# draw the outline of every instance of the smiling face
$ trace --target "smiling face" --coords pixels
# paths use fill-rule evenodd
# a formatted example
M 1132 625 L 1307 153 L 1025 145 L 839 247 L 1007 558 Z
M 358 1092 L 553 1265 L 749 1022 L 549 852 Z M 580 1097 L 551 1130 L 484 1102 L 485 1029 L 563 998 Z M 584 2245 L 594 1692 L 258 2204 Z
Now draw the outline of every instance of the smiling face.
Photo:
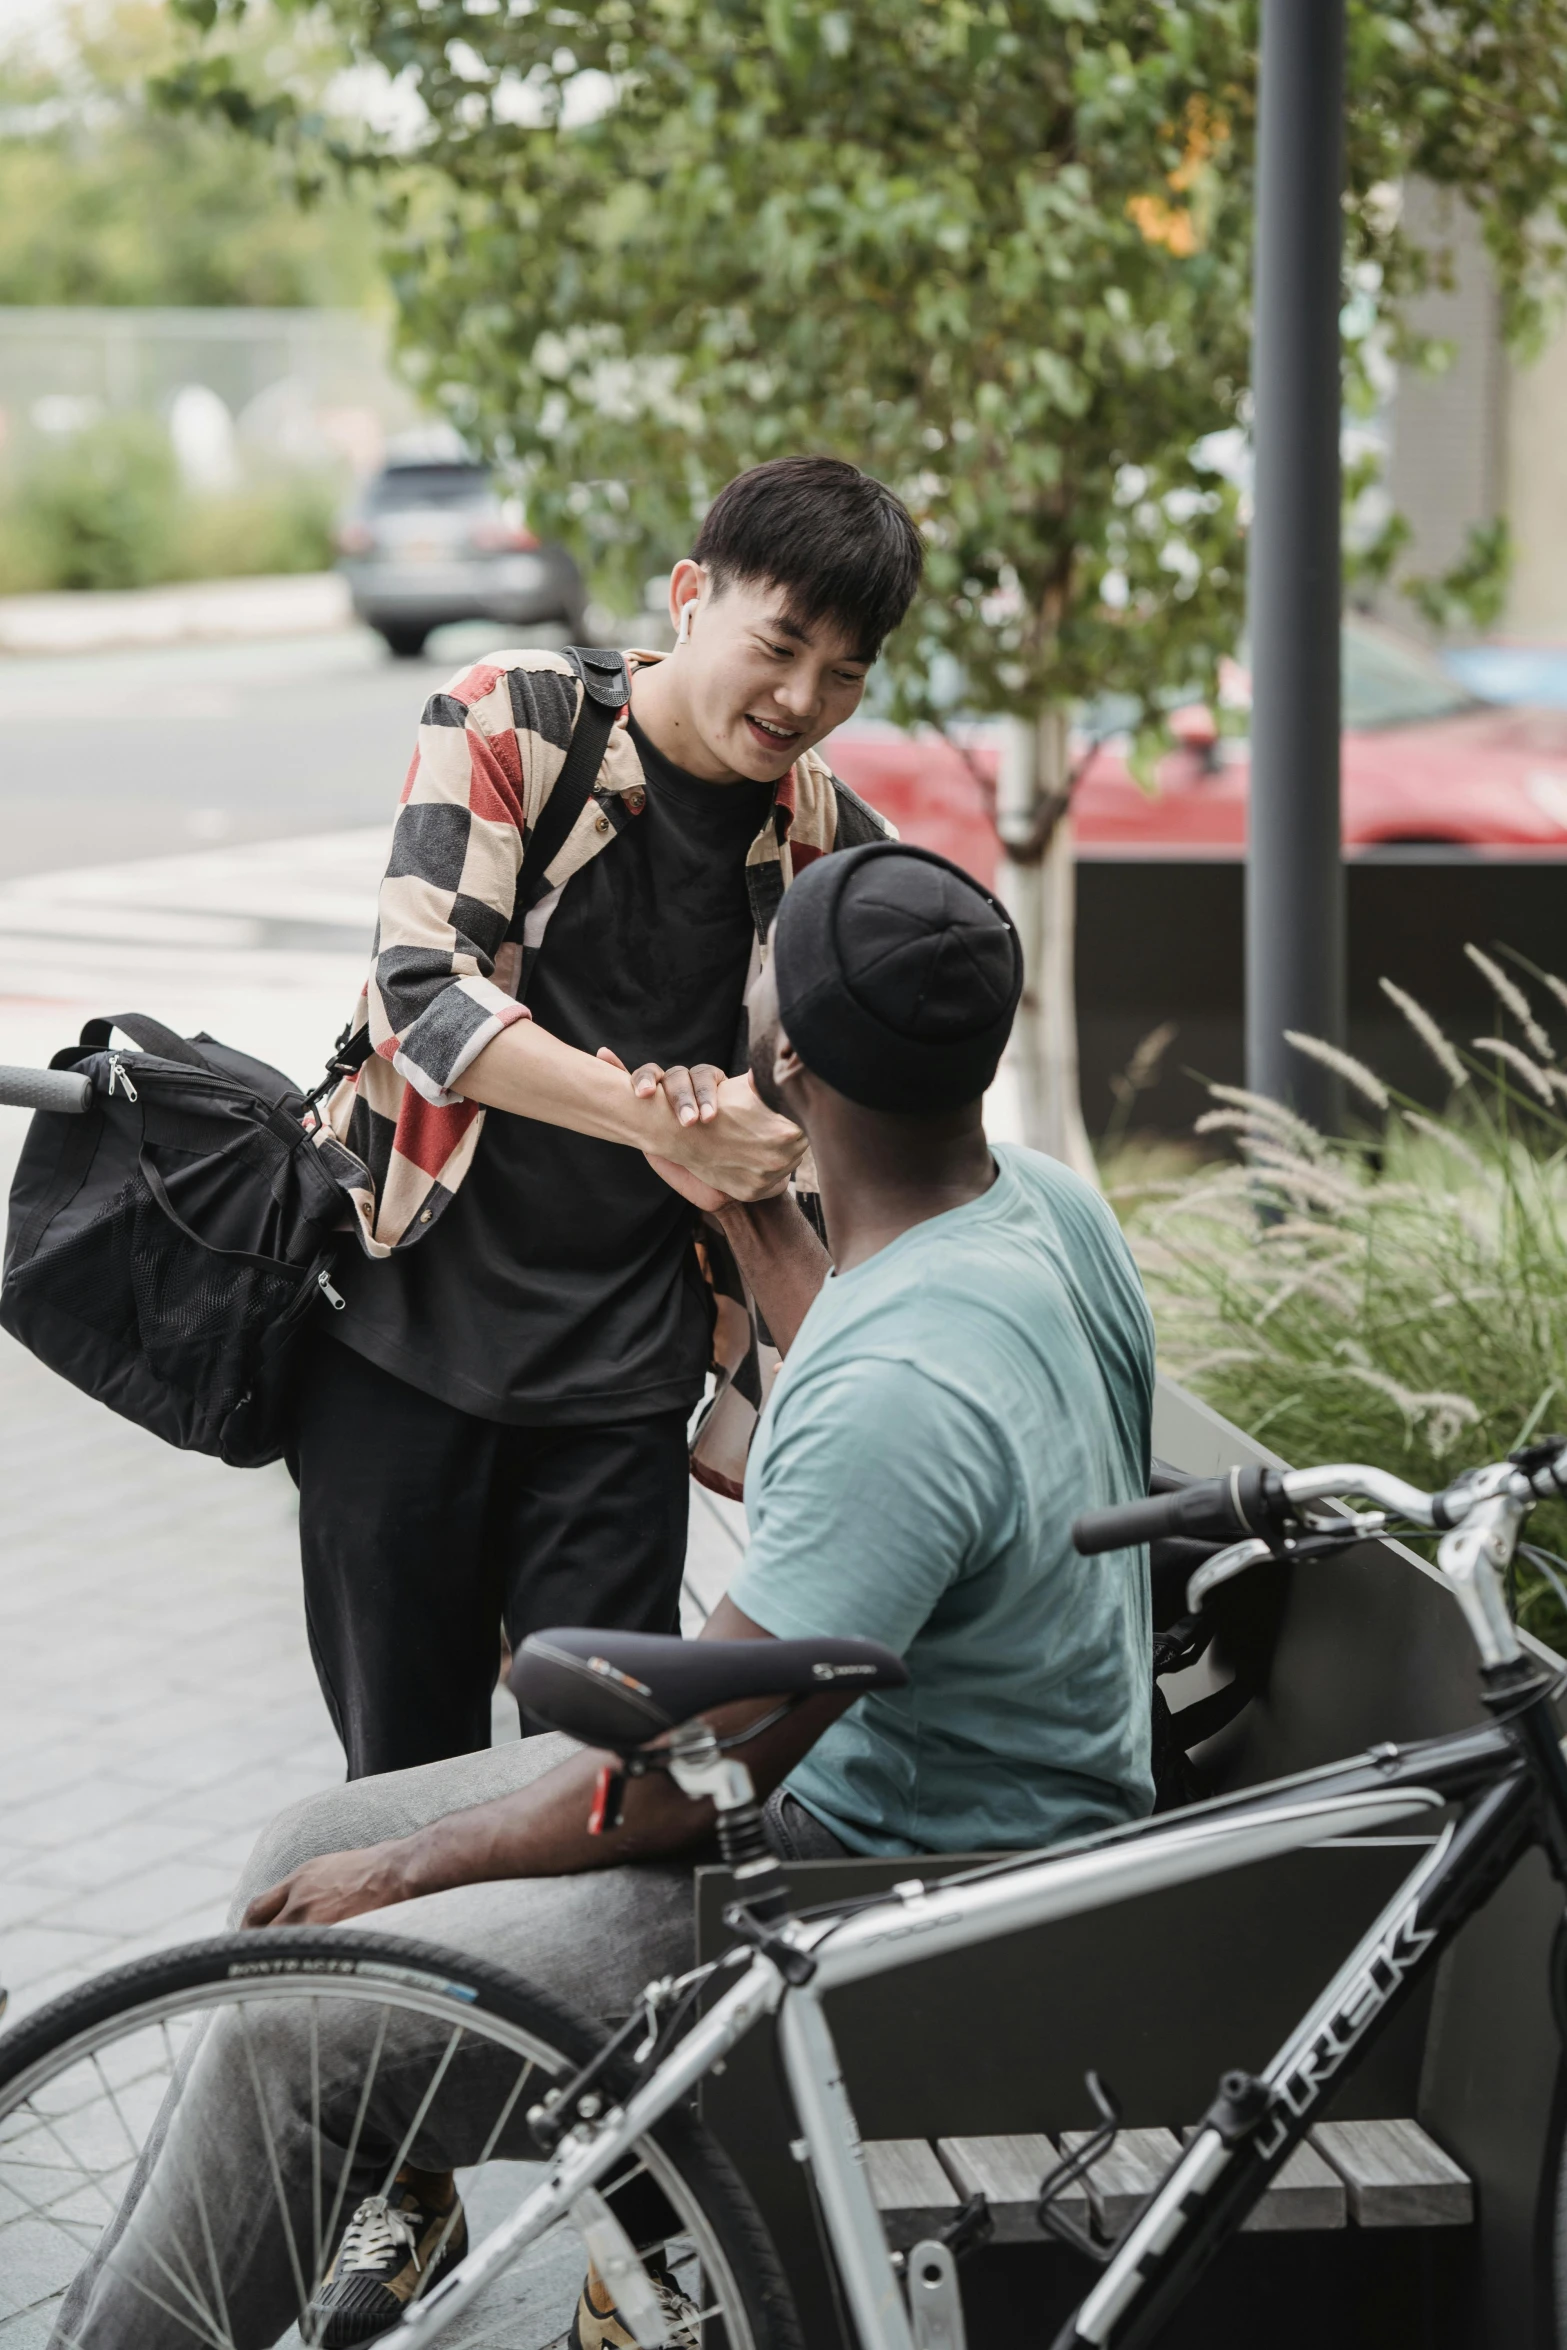
M 804 623 L 790 613 L 787 592 L 766 583 L 736 579 L 717 584 L 705 568 L 687 559 L 671 574 L 670 608 L 678 629 L 685 615 L 685 634 L 666 666 L 671 688 L 676 685 L 686 744 L 681 761 L 694 773 L 718 777 L 776 780 L 808 749 L 854 713 L 863 695 L 870 662 L 842 628 L 834 622 Z

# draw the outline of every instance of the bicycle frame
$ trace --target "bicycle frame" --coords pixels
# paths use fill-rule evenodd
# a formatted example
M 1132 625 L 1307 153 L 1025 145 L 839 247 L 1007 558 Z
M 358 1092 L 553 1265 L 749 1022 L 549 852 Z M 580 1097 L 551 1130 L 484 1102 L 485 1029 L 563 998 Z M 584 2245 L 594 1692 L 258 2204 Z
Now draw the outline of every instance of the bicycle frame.
M 1365 1756 L 1061 1848 L 927 1886 L 915 1877 L 872 1908 L 786 1928 L 788 1939 L 814 1961 L 809 1981 L 788 1985 L 771 1958 L 760 1954 L 619 2110 L 567 2133 L 544 2181 L 470 2257 L 461 2273 L 408 2311 L 397 2334 L 411 2349 L 436 2336 L 517 2254 L 626 2157 L 631 2146 L 769 2014 L 776 2014 L 782 2061 L 861 2350 L 915 2350 L 911 2325 L 864 2167 L 861 2143 L 822 2003 L 839 1987 L 1031 1927 L 1324 1842 L 1427 1820 L 1435 1839 L 1262 2075 L 1266 2120 L 1242 2120 L 1220 2098 L 1059 2339 L 1055 2350 L 1125 2350 L 1145 2339 L 1251 2208 L 1304 2134 L 1331 2082 L 1356 2062 L 1416 1983 L 1532 1844 L 1544 1841 L 1559 1876 L 1567 1865 L 1567 1783 L 1547 1694 L 1539 1694 L 1511 1726 L 1487 1726 Z

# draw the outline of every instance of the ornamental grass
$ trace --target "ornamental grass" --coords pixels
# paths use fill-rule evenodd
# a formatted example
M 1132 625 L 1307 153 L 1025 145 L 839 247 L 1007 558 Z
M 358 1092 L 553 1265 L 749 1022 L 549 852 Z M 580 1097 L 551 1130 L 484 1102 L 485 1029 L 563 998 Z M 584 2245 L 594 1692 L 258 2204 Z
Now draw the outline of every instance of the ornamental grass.
M 1383 980 L 1384 993 L 1420 1038 L 1447 1088 L 1446 1107 L 1434 1112 L 1385 1084 L 1374 1070 L 1314 1038 L 1294 1037 L 1296 1048 L 1337 1070 L 1355 1112 L 1345 1137 L 1327 1137 L 1273 1101 L 1219 1085 L 1196 1133 L 1223 1155 L 1175 1176 L 1110 1183 L 1154 1306 L 1163 1368 L 1292 1464 L 1363 1459 L 1433 1487 L 1567 1421 L 1567 984 L 1512 957 L 1510 969 L 1474 948 L 1466 949 L 1496 998 L 1495 1033 L 1458 1042 L 1404 991 Z M 1519 1619 L 1554 1646 L 1567 1646 L 1567 1612 L 1540 1574 L 1519 1565 Z M 1537 1511 L 1531 1537 L 1554 1550 L 1567 1547 L 1567 1506 Z

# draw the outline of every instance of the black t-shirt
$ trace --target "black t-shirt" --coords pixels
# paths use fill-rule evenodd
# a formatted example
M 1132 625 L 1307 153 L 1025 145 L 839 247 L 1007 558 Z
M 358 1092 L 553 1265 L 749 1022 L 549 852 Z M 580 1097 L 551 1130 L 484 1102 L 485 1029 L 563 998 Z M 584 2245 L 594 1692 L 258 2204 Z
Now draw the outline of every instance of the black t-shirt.
M 426 1238 L 382 1261 L 347 1257 L 334 1275 L 347 1309 L 329 1317 L 333 1335 L 414 1386 L 482 1418 L 524 1425 L 608 1423 L 696 1405 L 710 1352 L 709 1306 L 691 1245 L 697 1215 L 631 1149 L 491 1109 L 465 1182 Z M 648 789 L 644 811 L 564 887 L 528 983 L 528 1009 L 541 1027 L 589 1054 L 608 1044 L 631 1069 L 643 1061 L 731 1064 L 754 934 L 744 859 L 773 802 L 771 783 L 707 784 L 666 761 L 631 722 Z

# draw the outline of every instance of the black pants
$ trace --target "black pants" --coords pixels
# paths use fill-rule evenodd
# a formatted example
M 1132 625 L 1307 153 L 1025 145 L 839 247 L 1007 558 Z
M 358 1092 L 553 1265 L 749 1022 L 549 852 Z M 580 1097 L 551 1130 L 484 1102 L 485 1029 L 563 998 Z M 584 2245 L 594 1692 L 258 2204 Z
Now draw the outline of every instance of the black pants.
M 299 1488 L 306 1617 L 314 1664 L 353 1779 L 488 1748 L 502 1622 L 514 1648 L 532 1631 L 566 1625 L 676 1632 L 687 1528 L 688 1482 L 684 1413 L 674 1411 L 610 1426 L 522 1428 L 482 1420 L 426 1395 L 326 1336 L 306 1352 L 288 1466 Z

